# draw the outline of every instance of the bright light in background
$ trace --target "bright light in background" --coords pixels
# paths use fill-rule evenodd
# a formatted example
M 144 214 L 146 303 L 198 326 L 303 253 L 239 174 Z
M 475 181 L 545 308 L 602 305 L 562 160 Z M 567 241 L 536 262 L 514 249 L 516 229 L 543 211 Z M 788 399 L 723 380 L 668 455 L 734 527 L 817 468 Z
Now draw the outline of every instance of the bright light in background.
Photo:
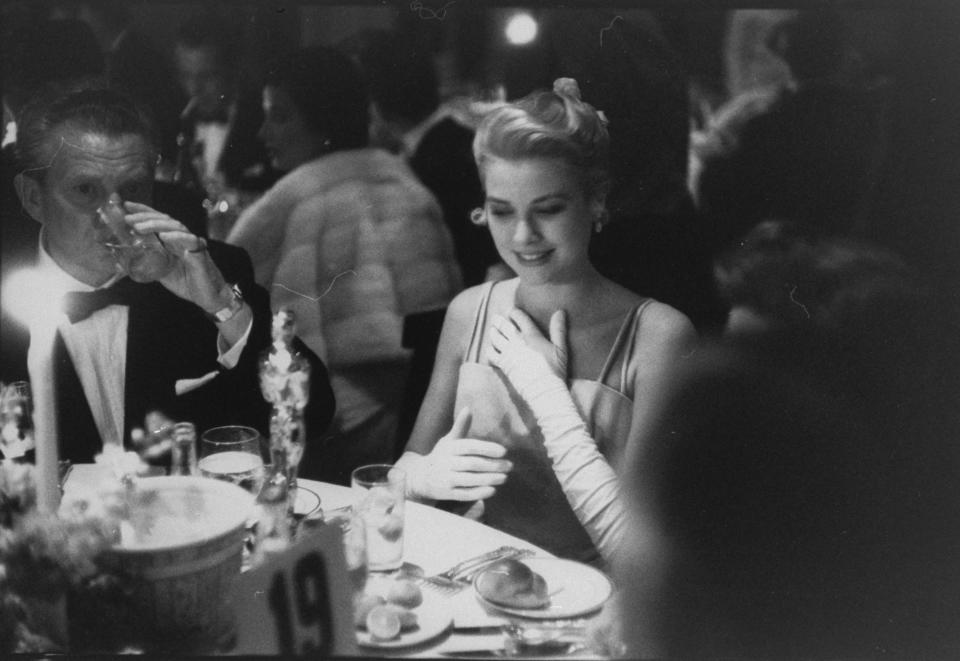
M 530 44 L 536 37 L 538 32 L 538 25 L 536 21 L 529 13 L 524 12 L 520 12 L 511 16 L 506 24 L 505 33 L 507 39 L 510 44 L 518 46 Z
M 40 322 L 45 322 L 49 325 L 55 325 L 63 315 L 61 297 L 52 293 L 56 289 L 34 270 L 29 268 L 5 275 L 1 295 L 4 309 L 17 321 L 30 327 Z

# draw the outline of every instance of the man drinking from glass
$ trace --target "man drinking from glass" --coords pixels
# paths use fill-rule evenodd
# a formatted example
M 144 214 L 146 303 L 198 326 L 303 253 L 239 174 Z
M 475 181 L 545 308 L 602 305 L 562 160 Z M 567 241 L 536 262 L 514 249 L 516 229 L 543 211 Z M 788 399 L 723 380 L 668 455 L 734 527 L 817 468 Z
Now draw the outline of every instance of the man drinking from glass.
M 4 306 L 23 299 L 27 327 L 4 327 L 2 342 L 23 342 L 22 363 L 0 366 L 4 381 L 28 377 L 33 384 L 53 382 L 59 455 L 74 462 L 89 461 L 105 444 L 126 444 L 139 426 L 149 434 L 160 421 L 191 420 L 200 429 L 226 424 L 244 424 L 266 431 L 269 412 L 258 385 L 258 355 L 270 342 L 269 294 L 255 284 L 249 258 L 242 250 L 197 237 L 177 220 L 150 207 L 157 154 L 150 117 L 131 99 L 114 90 L 84 90 L 54 100 L 36 101 L 24 110 L 17 144 L 20 170 L 15 183 L 24 210 L 41 225 L 35 270 L 4 286 Z M 305 421 L 311 436 L 324 431 L 332 416 L 335 404 L 323 364 L 303 344 L 296 345 L 313 363 L 312 391 Z

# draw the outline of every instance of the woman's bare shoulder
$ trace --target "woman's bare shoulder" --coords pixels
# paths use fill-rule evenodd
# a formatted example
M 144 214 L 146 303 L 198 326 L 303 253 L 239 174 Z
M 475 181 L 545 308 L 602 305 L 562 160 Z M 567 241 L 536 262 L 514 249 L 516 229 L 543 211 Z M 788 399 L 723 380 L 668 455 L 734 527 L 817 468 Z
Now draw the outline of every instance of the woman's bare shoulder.
M 468 344 L 471 336 L 475 318 L 485 290 L 486 283 L 468 288 L 458 293 L 451 301 L 448 306 L 444 321 L 441 339 L 441 350 L 448 351 L 455 349 L 457 354 L 465 353 Z
M 687 316 L 673 307 L 656 300 L 651 300 L 644 309 L 639 320 L 638 333 L 648 343 L 660 345 L 683 345 L 694 342 L 697 337 L 697 332 Z
M 597 301 L 603 311 L 600 316 L 621 317 L 644 302 L 646 298 L 610 280 L 605 280 L 603 289 L 597 297 Z
M 447 320 L 455 320 L 465 319 L 472 320 L 476 312 L 488 283 L 481 283 L 481 284 L 470 287 L 462 291 L 455 296 L 448 305 Z
M 638 333 L 642 335 L 651 335 L 659 340 L 668 341 L 675 338 L 680 341 L 696 337 L 696 331 L 687 316 L 671 306 L 654 299 L 640 295 L 612 281 L 607 280 L 603 297 L 604 305 L 619 310 L 631 310 L 642 305 L 643 309 L 638 322 Z

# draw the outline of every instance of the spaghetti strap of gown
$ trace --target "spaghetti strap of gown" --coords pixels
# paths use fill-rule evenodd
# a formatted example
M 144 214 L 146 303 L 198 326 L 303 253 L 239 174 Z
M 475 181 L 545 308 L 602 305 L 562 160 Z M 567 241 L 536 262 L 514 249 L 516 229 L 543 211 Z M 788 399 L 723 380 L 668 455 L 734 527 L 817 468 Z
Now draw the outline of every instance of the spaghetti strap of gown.
M 618 391 L 629 397 L 628 369 L 636 341 L 637 331 L 636 327 L 643 312 L 652 299 L 646 298 L 634 307 L 625 317 L 596 381 L 602 384 L 606 383 L 612 369 L 621 355 L 623 356 L 620 373 L 620 379 Z
M 485 284 L 476 312 L 470 342 L 465 357 L 465 362 L 478 363 L 479 361 L 483 335 L 486 324 L 490 299 L 495 281 Z

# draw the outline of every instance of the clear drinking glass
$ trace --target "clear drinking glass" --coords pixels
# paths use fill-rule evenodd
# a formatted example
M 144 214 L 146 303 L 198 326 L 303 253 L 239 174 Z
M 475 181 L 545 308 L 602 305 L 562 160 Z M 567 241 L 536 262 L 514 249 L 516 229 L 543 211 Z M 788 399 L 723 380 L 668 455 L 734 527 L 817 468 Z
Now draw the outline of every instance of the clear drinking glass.
M 175 265 L 176 260 L 164 247 L 157 234 L 139 234 L 125 221 L 126 213 L 119 195 L 113 194 L 104 205 L 97 209 L 94 224 L 98 241 L 110 250 L 119 271 L 138 282 L 150 282 L 160 279 L 169 273 Z
M 26 381 L 18 381 L 5 385 L 0 384 L 0 447 L 5 458 L 10 459 L 21 457 L 28 451 L 35 448 L 30 384 Z
M 184 476 L 197 475 L 198 471 L 196 444 L 196 430 L 194 424 L 190 422 L 179 422 L 174 425 L 171 454 L 171 467 L 170 474 Z
M 404 509 L 405 503 L 405 472 L 389 464 L 375 464 L 360 467 L 354 470 L 351 477 L 351 484 L 354 491 L 354 509 L 365 530 L 367 564 L 369 571 L 391 571 L 401 568 L 403 555 Z
M 259 432 L 254 428 L 242 426 L 225 426 L 208 429 L 201 435 L 201 456 L 198 467 L 202 476 L 228 481 L 242 487 L 256 497 L 262 486 L 265 474 L 264 462 L 261 453 L 261 438 Z

